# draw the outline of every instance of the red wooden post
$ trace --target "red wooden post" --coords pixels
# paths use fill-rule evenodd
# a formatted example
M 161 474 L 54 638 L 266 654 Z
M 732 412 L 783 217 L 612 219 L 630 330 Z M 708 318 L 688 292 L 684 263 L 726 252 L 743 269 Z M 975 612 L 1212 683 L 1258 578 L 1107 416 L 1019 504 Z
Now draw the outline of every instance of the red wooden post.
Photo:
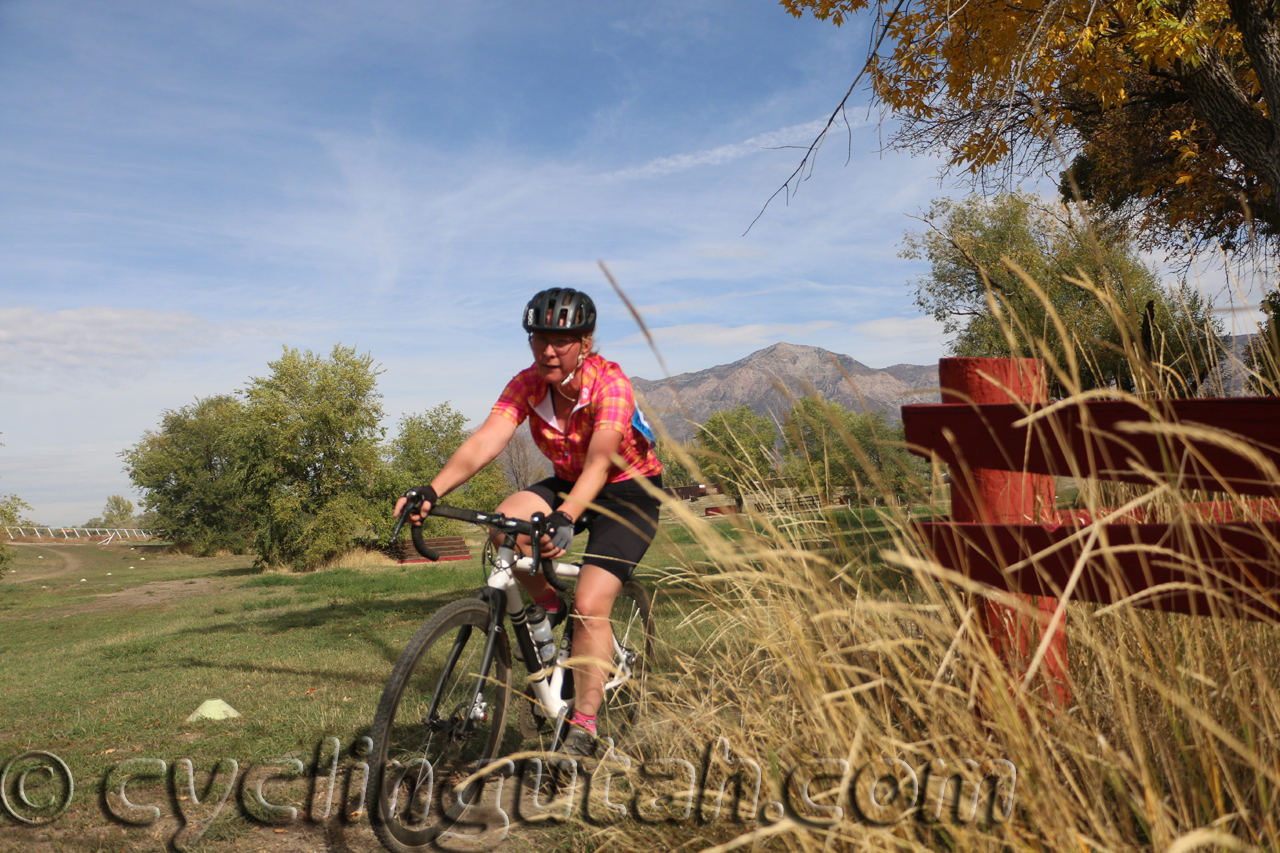
M 961 522 L 1022 524 L 1053 521 L 1055 490 L 1052 476 L 974 468 L 966 473 L 952 465 L 950 476 L 953 521 Z M 1035 358 L 948 358 L 938 362 L 943 404 L 994 404 L 1046 402 L 1047 390 L 1041 362 Z M 997 654 L 1018 674 L 1026 668 L 1058 604 L 1058 599 L 1044 596 L 1022 596 L 1037 609 L 1035 621 L 1019 616 L 1015 610 L 986 601 L 980 610 L 981 622 Z M 1060 624 L 1041 666 L 1050 699 L 1065 707 L 1069 701 L 1066 636 Z M 1022 448 L 1008 448 L 1015 461 Z

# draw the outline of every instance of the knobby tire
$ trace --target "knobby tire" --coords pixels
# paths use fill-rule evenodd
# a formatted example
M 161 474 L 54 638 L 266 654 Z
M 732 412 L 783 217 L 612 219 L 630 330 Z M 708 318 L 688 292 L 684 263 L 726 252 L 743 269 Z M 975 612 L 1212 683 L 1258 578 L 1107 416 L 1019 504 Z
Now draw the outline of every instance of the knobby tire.
M 374 801 L 370 812 L 375 833 L 389 850 L 410 853 L 431 849 L 432 842 L 457 822 L 481 794 L 484 784 L 480 779 L 455 792 L 455 785 L 485 766 L 501 750 L 512 683 L 510 648 L 505 629 L 500 629 L 493 661 L 482 685 L 483 706 L 472 702 L 490 621 L 490 606 L 478 598 L 455 601 L 435 613 L 411 639 L 394 667 L 378 706 L 372 730 L 373 750 L 370 761 Z M 442 682 L 441 699 L 433 720 L 427 719 L 430 703 Z M 455 646 L 459 648 L 455 665 L 446 672 L 446 663 Z

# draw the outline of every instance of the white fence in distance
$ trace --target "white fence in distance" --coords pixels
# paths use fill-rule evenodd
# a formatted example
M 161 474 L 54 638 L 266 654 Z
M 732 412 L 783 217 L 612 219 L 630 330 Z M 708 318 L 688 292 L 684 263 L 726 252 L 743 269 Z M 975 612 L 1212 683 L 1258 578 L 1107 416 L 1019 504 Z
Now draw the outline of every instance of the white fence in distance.
M 105 537 L 108 542 L 114 539 L 148 539 L 158 535 L 158 531 L 143 529 L 117 528 L 56 527 L 24 525 L 4 525 L 3 529 L 10 540 L 22 537 L 34 536 L 38 539 L 71 539 Z

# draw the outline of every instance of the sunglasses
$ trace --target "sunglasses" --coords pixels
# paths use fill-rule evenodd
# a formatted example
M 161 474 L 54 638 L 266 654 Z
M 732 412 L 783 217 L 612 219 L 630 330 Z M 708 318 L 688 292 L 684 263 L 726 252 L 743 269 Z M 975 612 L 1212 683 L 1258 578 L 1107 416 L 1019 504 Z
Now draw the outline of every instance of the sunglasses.
M 530 334 L 529 339 L 531 346 L 535 352 L 542 352 L 549 345 L 558 352 L 565 352 L 575 344 L 581 343 L 581 338 L 577 337 L 550 337 L 539 334 Z

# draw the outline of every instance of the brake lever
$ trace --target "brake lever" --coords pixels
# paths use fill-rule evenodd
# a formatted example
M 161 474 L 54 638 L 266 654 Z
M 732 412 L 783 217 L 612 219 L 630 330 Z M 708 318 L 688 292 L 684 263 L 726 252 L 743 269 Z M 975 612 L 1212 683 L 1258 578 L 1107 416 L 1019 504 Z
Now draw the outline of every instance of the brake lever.
M 388 544 L 388 548 L 394 547 L 398 540 L 399 534 L 410 515 L 420 507 L 422 502 L 421 497 L 415 499 L 408 499 L 400 514 Z
M 531 576 L 536 577 L 539 573 L 543 559 L 540 552 L 540 542 L 543 524 L 543 516 L 541 512 L 536 512 L 531 515 L 529 520 L 532 527 L 530 535 L 530 553 L 533 563 L 531 570 Z
M 544 578 L 553 589 L 562 592 L 568 589 L 568 583 L 554 573 L 555 559 L 541 556 L 541 539 L 546 527 L 546 518 L 540 513 L 534 513 L 530 519 L 533 529 L 531 539 L 531 552 L 533 563 L 531 574 L 535 576 L 540 572 Z

